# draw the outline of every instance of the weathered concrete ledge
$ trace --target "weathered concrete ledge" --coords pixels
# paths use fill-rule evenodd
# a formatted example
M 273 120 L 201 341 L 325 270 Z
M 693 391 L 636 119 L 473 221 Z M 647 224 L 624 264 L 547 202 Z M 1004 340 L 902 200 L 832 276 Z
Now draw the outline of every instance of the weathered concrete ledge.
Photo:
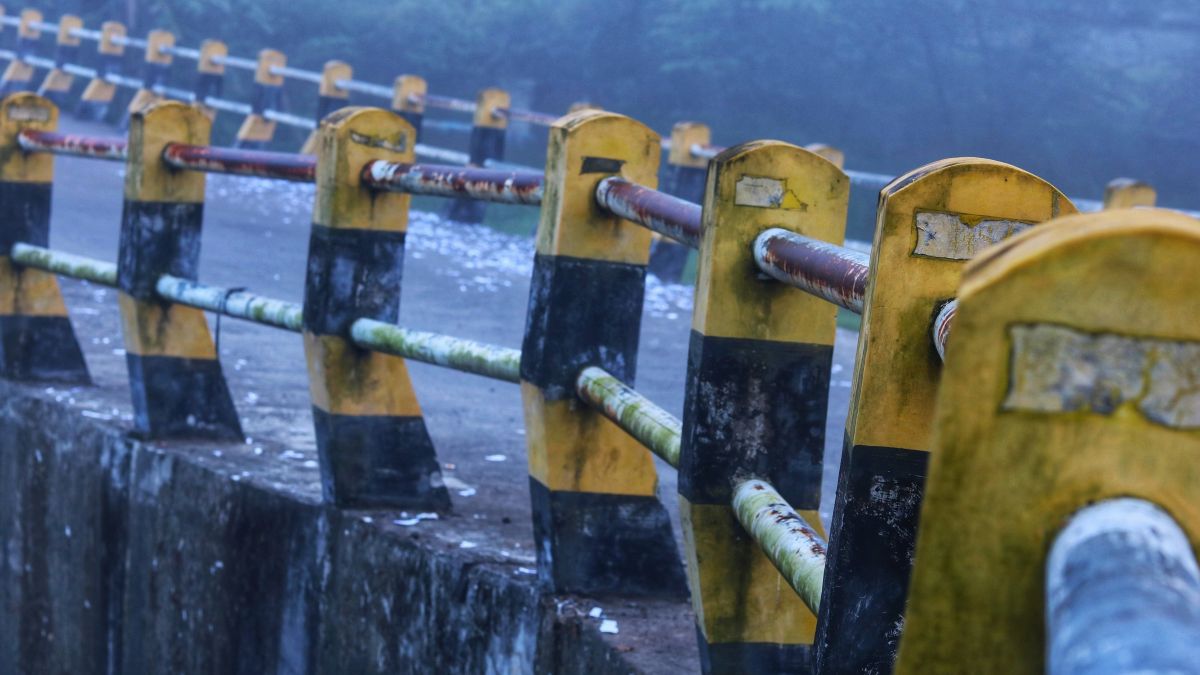
M 607 615 L 620 616 L 621 639 L 598 633 L 598 622 L 585 614 L 596 601 L 543 596 L 523 564 L 461 546 L 453 549 L 429 531 L 393 525 L 400 513 L 343 512 L 321 505 L 317 485 L 284 472 L 243 471 L 251 450 L 206 443 L 149 444 L 127 438 L 119 423 L 84 413 L 52 388 L 0 382 L 0 538 L 5 548 L 0 583 L 0 673 L 181 673 L 556 672 L 618 673 L 677 670 L 679 633 L 692 640 L 691 617 L 684 602 L 644 603 L 601 602 Z

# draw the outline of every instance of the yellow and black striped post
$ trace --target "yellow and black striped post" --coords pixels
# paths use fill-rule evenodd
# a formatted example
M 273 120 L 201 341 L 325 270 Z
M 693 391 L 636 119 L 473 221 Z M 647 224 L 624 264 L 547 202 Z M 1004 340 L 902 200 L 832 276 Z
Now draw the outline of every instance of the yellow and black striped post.
M 331 60 L 326 62 L 323 68 L 318 94 L 317 117 L 318 123 L 331 113 L 348 105 L 349 99 L 349 91 L 338 86 L 338 82 L 351 79 L 353 74 L 351 66 L 343 61 Z M 308 137 L 300 150 L 301 154 L 316 154 L 319 131 L 315 129 Z
M 703 200 L 708 162 L 707 158 L 694 155 L 691 150 L 693 146 L 707 146 L 711 144 L 711 131 L 707 125 L 694 122 L 680 122 L 673 125 L 667 160 L 662 172 L 662 191 L 693 203 L 699 203 Z M 677 282 L 681 279 L 691 252 L 689 248 L 670 239 L 656 236 L 652 244 L 649 265 L 649 271 L 663 281 Z
M 197 73 L 194 87 L 195 101 L 204 108 L 210 119 L 215 118 L 216 110 L 208 106 L 206 102 L 209 97 L 221 97 L 224 85 L 225 65 L 221 60 L 228 55 L 228 47 L 224 42 L 213 39 L 202 41 L 200 49 L 200 55 L 197 61 Z
M 206 174 L 170 169 L 162 160 L 163 149 L 169 142 L 208 146 L 211 122 L 200 108 L 171 101 L 156 103 L 131 115 L 126 168 L 125 194 L 118 260 L 118 294 L 133 404 L 135 432 L 150 438 L 191 437 L 241 439 L 240 425 L 203 312 L 193 308 L 161 301 L 155 290 L 157 279 L 164 274 L 196 280 L 199 260 Z
M 115 20 L 102 23 L 101 35 L 98 45 L 99 60 L 96 77 L 91 80 L 85 88 L 76 114 L 82 119 L 97 121 L 104 119 L 108 113 L 116 92 L 116 85 L 106 80 L 107 75 L 121 75 L 124 52 L 124 45 L 119 43 L 116 39 L 126 37 L 126 27 Z
M 281 109 L 283 76 L 272 73 L 272 68 L 286 66 L 286 57 L 282 52 L 271 49 L 264 49 L 259 52 L 258 63 L 255 73 L 255 81 L 251 104 L 251 113 L 245 118 L 236 135 L 235 147 L 250 149 L 264 149 L 273 138 L 277 122 L 264 118 L 264 112 L 268 110 L 277 110 Z
M 0 77 L 0 96 L 22 91 L 34 91 L 35 87 L 32 82 L 34 74 L 34 67 L 23 60 L 30 56 L 35 56 L 36 47 L 41 31 L 34 24 L 43 22 L 43 16 L 40 11 L 33 9 L 25 9 L 21 13 L 14 59 L 10 62 Z
M 473 124 L 468 150 L 469 166 L 484 167 L 488 160 L 503 160 L 505 151 L 505 140 L 508 124 L 507 112 L 512 99 L 507 91 L 496 88 L 489 88 L 480 92 L 477 98 Z M 482 223 L 486 214 L 487 202 L 465 198 L 451 200 L 446 216 L 451 220 L 466 223 Z
M 156 89 L 166 85 L 173 58 L 171 53 L 164 51 L 164 47 L 174 47 L 176 37 L 170 32 L 163 30 L 153 30 L 148 34 L 143 72 L 142 85 L 135 93 L 127 107 L 127 116 L 146 108 L 151 104 L 166 99 Z
M 904 602 L 923 491 L 941 362 L 932 338 L 931 324 L 944 304 L 955 298 L 963 264 L 991 245 L 1056 216 L 1075 212 L 1075 207 L 1060 191 L 1036 176 L 1007 164 L 976 158 L 955 158 L 932 163 L 898 178 L 881 191 L 842 458 L 820 612 L 818 636 L 818 668 L 825 673 L 887 672 L 892 666 L 903 620 Z
M 422 123 L 425 110 L 424 96 L 427 92 L 427 83 L 425 79 L 416 75 L 403 74 L 397 77 L 394 84 L 394 93 L 392 105 L 392 109 L 403 117 L 413 128 L 419 139 L 422 132 Z
M 1098 598 L 1053 591 L 1046 558 L 1067 519 L 1089 505 L 1125 497 L 1151 502 L 1173 517 L 1186 535 L 1181 548 L 1190 556 L 1200 545 L 1200 327 L 1200 221 L 1160 209 L 1123 209 L 1061 218 L 1018 237 L 970 263 L 964 272 L 938 400 L 929 478 L 896 673 L 1041 673 L 1047 668 L 1047 627 L 1067 620 L 1056 610 L 1073 607 L 1078 618 L 1089 600 L 1164 634 L 1172 622 L 1155 620 L 1157 607 L 1136 604 L 1136 597 L 1109 594 Z M 1180 571 L 1190 583 L 1173 587 L 1174 617 L 1196 618 L 1194 561 L 1182 568 L 1169 554 L 1167 532 L 1138 519 L 1123 541 L 1142 545 L 1137 564 L 1111 571 L 1109 577 L 1149 589 Z M 1075 626 L 1077 642 L 1093 643 L 1076 654 L 1077 663 L 1104 661 L 1098 669 L 1070 668 L 1052 672 L 1133 672 L 1147 662 L 1118 660 L 1116 645 L 1086 623 Z M 1074 574 L 1104 561 L 1104 546 L 1094 546 Z M 1195 666 L 1194 649 L 1183 669 L 1155 667 L 1142 672 L 1185 672 Z M 1157 635 L 1142 635 L 1151 650 Z M 1182 636 L 1194 645 L 1197 634 Z M 1163 576 L 1145 573 L 1154 566 Z
M 1125 208 L 1152 207 L 1156 205 L 1157 194 L 1155 188 L 1149 184 L 1135 179 L 1125 178 L 1117 178 L 1108 183 L 1105 190 L 1103 202 L 1103 209 L 1107 210 Z
M 25 153 L 19 148 L 17 136 L 24 129 L 52 131 L 56 128 L 58 111 L 50 101 L 30 93 L 8 95 L 0 104 L 0 144 L 4 158 L 0 165 L 0 375 L 12 379 L 65 382 L 82 384 L 90 381 L 86 365 L 65 308 L 56 277 L 44 271 L 14 266 L 9 257 L 14 244 L 19 242 L 48 247 L 53 169 L 53 154 Z
M 724 151 L 712 161 L 707 178 L 695 304 L 689 350 L 678 485 L 689 576 L 704 673 L 803 672 L 809 667 L 816 619 L 751 538 L 742 529 L 731 506 L 733 481 L 755 477 L 768 480 L 809 523 L 820 531 L 819 508 L 829 381 L 836 328 L 836 306 L 783 284 L 761 278 L 752 255 L 754 239 L 766 228 L 783 228 L 811 238 L 840 244 L 844 237 L 850 181 L 837 167 L 811 152 L 782 142 L 747 143 Z
M 39 93 L 60 108 L 65 107 L 75 77 L 61 68 L 68 63 L 78 63 L 81 38 L 72 33 L 83 27 L 82 19 L 73 15 L 63 15 L 59 20 L 55 56 L 55 67 L 46 76 L 39 89 Z
M 303 331 L 325 500 L 342 507 L 444 510 L 451 506 L 439 465 L 403 358 L 361 349 L 349 340 L 350 326 L 359 317 L 394 323 L 398 320 L 405 236 L 410 195 L 390 192 L 375 193 L 362 183 L 361 174 L 365 163 L 376 160 L 411 163 L 414 157 L 414 133 L 410 125 L 395 113 L 381 109 L 351 107 L 337 111 L 322 122 L 319 131 L 316 191 L 305 289 Z
M 634 383 L 650 232 L 599 209 L 594 196 L 599 181 L 614 174 L 652 188 L 656 183 L 660 152 L 658 135 L 640 123 L 613 113 L 586 111 L 564 117 L 551 126 L 546 165 L 545 194 L 539 223 L 521 363 L 521 389 L 526 421 L 534 535 L 541 581 L 555 592 L 601 593 L 681 597 L 686 593 L 684 577 L 666 509 L 656 497 L 657 476 L 650 452 L 596 410 L 580 404 L 575 395 L 576 378 L 585 367 L 599 366 L 629 385 Z

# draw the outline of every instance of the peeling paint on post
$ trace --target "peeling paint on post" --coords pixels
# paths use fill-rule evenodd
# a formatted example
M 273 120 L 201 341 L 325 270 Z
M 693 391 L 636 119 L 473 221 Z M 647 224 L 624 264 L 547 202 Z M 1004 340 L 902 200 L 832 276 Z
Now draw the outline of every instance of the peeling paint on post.
M 1062 193 L 1036 176 L 1006 164 L 974 158 L 957 158 L 931 163 L 895 180 L 881 192 L 848 416 L 845 441 L 829 542 L 829 567 L 826 571 L 818 633 L 818 670 L 823 673 L 886 672 L 892 667 L 902 626 L 905 599 L 933 425 L 934 403 L 942 363 L 931 337 L 931 327 L 941 307 L 955 296 L 965 257 L 984 251 L 983 244 L 1076 209 Z
M 1073 350 L 1052 349 L 1014 359 L 1013 326 L 1052 326 L 1070 328 L 1066 340 L 1109 340 L 1106 335 L 1145 345 L 1200 345 L 1200 278 L 1195 261 L 1200 258 L 1200 222 L 1177 213 L 1154 209 L 1119 209 L 1056 219 L 987 252 L 967 265 L 959 288 L 957 313 L 938 394 L 929 473 L 896 673 L 1041 673 L 1047 664 L 1046 605 L 1115 610 L 1090 616 L 1083 639 L 1114 668 L 1097 672 L 1123 672 L 1143 666 L 1160 673 L 1149 660 L 1121 668 L 1112 649 L 1138 634 L 1132 629 L 1114 632 L 1109 619 L 1150 620 L 1164 607 L 1156 600 L 1109 594 L 1134 579 L 1139 592 L 1150 592 L 1162 578 L 1150 569 L 1124 566 L 1103 577 L 1113 584 L 1066 599 L 1043 591 L 1055 568 L 1046 558 L 1067 519 L 1089 505 L 1126 497 L 1152 502 L 1178 522 L 1194 552 L 1200 543 L 1200 428 L 1164 424 L 1143 414 L 1139 398 L 1121 401 L 1109 415 L 1093 408 L 1055 410 L 1005 409 L 1015 368 L 1074 373 L 1086 380 L 1098 371 L 1071 363 Z M 1089 562 L 1065 572 L 1080 582 L 1114 561 L 1113 549 L 1077 548 Z M 1179 645 L 1165 624 L 1156 624 L 1153 656 L 1169 657 Z M 1151 368 L 1137 379 L 1174 389 L 1175 370 Z M 1178 399 L 1190 412 L 1179 417 L 1200 416 L 1200 396 Z M 1195 667 L 1195 627 L 1187 632 L 1188 668 Z M 1166 563 L 1161 551 L 1147 551 L 1143 562 Z M 1185 602 L 1194 622 L 1198 601 Z
M 680 509 L 703 668 L 706 673 L 803 672 L 809 667 L 816 617 L 758 546 L 743 533 L 732 507 L 734 484 L 754 475 L 768 481 L 815 527 L 820 527 L 818 514 L 832 350 L 836 332 L 836 307 L 820 298 L 762 277 L 754 262 L 754 242 L 765 229 L 776 228 L 839 245 L 843 241 L 849 193 L 849 178 L 829 161 L 803 149 L 779 142 L 756 142 L 725 150 L 711 162 L 708 174 L 686 386 L 679 478 Z M 747 184 L 765 187 L 748 199 Z
M 505 152 L 505 140 L 508 124 L 508 117 L 500 111 L 510 108 L 511 100 L 509 92 L 496 88 L 490 88 L 480 92 L 475 103 L 474 120 L 468 150 L 470 167 L 484 167 L 490 160 L 503 161 Z M 450 203 L 447 213 L 447 218 L 453 221 L 468 223 L 482 223 L 486 213 L 486 203 L 470 199 L 456 199 Z
M 118 39 L 126 36 L 126 28 L 122 23 L 111 21 L 102 23 L 100 40 L 98 42 L 99 63 L 96 75 L 85 88 L 77 112 L 79 117 L 86 120 L 100 121 L 106 117 L 116 92 L 116 85 L 106 80 L 107 76 L 121 76 L 124 46 Z
M 207 145 L 212 124 L 200 109 L 177 102 L 159 102 L 131 115 L 118 266 L 119 302 L 134 412 L 134 432 L 149 438 L 201 437 L 234 440 L 243 438 L 240 425 L 203 312 L 193 308 L 163 302 L 154 288 L 160 276 L 167 274 L 195 280 L 199 261 L 205 182 L 203 174 L 175 171 L 162 162 L 163 147 L 172 142 Z
M 287 58 L 280 50 L 264 49 L 259 52 L 255 71 L 254 86 L 251 103 L 251 112 L 245 118 L 236 135 L 234 147 L 261 151 L 273 139 L 277 123 L 265 117 L 266 110 L 281 110 L 283 77 L 272 72 L 273 68 L 286 66 Z
M 44 271 L 15 265 L 11 257 L 14 246 L 21 242 L 41 246 L 48 246 L 53 172 L 53 156 L 23 152 L 18 143 L 19 134 L 25 130 L 52 131 L 57 126 L 58 110 L 50 101 L 30 93 L 18 93 L 6 97 L 0 103 L 0 257 L 0 375 L 9 379 L 89 383 L 90 378 L 55 276 Z
M 585 368 L 595 365 L 631 386 L 634 382 L 650 232 L 599 208 L 595 200 L 597 183 L 612 174 L 653 187 L 660 154 L 658 136 L 639 122 L 611 113 L 584 111 L 562 118 L 551 129 L 547 155 L 545 195 L 536 240 L 536 249 L 521 364 L 521 385 L 528 441 L 532 510 L 540 580 L 554 592 L 682 597 L 687 591 L 667 512 L 656 496 L 657 478 L 653 459 L 643 446 L 597 409 L 581 404 L 576 395 L 577 378 Z
M 72 74 L 63 70 L 64 64 L 70 63 L 75 64 L 79 63 L 79 47 L 82 40 L 72 32 L 83 28 L 82 20 L 77 16 L 67 14 L 59 17 L 54 60 L 56 66 L 48 72 L 39 89 L 39 93 L 60 108 L 65 107 L 74 79 Z
M 355 320 L 368 319 L 395 324 L 399 311 L 404 244 L 410 196 L 372 190 L 362 182 L 362 167 L 370 161 L 411 162 L 413 158 L 413 130 L 400 116 L 386 110 L 350 107 L 331 113 L 319 128 L 316 193 L 305 287 L 303 331 L 325 500 L 341 507 L 447 510 L 451 505 L 432 443 L 403 358 L 394 355 L 364 350 L 352 342 L 351 328 Z
M 691 151 L 693 145 L 710 145 L 711 133 L 709 126 L 696 122 L 677 122 L 672 129 L 667 160 L 662 172 L 662 192 L 698 205 L 703 201 L 708 158 L 695 156 Z M 650 273 L 667 282 L 680 282 L 691 252 L 689 248 L 673 240 L 656 237 L 652 245 L 649 266 Z

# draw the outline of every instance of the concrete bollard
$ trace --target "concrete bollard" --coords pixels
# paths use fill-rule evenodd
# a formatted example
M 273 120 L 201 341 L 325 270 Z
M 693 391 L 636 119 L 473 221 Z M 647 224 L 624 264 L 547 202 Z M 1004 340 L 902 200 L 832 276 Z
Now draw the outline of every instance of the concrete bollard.
M 264 49 L 259 52 L 257 67 L 255 71 L 254 88 L 251 104 L 251 112 L 243 121 L 236 135 L 234 147 L 258 150 L 265 149 L 268 143 L 273 139 L 277 123 L 264 117 L 265 110 L 277 110 L 281 108 L 283 76 L 272 73 L 272 68 L 286 66 L 286 56 L 281 52 L 271 49 Z
M 1153 207 L 1156 203 L 1156 190 L 1149 184 L 1131 178 L 1117 178 L 1108 183 L 1105 190 L 1103 202 L 1103 209 L 1107 210 L 1111 209 L 1145 207 Z
M 173 55 L 163 49 L 175 46 L 175 36 L 166 30 L 153 30 L 148 34 L 143 70 L 142 87 L 137 90 L 127 106 L 127 116 L 144 109 L 156 102 L 164 100 L 167 98 L 154 89 L 166 85 L 173 60 Z
M 336 60 L 329 60 L 324 65 L 318 92 L 317 119 L 318 123 L 333 112 L 347 106 L 349 102 L 349 92 L 337 86 L 339 81 L 351 79 L 353 72 L 351 66 L 344 62 Z M 318 129 L 313 129 L 300 150 L 300 154 L 316 154 L 319 134 Z
M 116 92 L 116 85 L 106 80 L 105 76 L 121 74 L 125 46 L 116 40 L 126 36 L 126 28 L 122 23 L 112 21 L 102 23 L 101 35 L 98 45 L 99 62 L 96 77 L 89 81 L 83 92 L 76 116 L 85 120 L 99 121 L 107 117 L 108 113 Z
M 0 375 L 12 379 L 87 384 L 90 378 L 64 304 L 56 277 L 46 272 L 14 265 L 9 258 L 13 245 L 19 242 L 48 247 L 54 157 L 45 153 L 25 153 L 19 147 L 17 137 L 24 128 L 51 132 L 57 127 L 58 109 L 49 101 L 30 93 L 8 95 L 0 104 L 0 145 L 6 160 L 0 164 Z
M 706 175 L 708 164 L 708 158 L 694 156 L 691 151 L 693 145 L 705 146 L 711 144 L 711 131 L 707 125 L 693 122 L 679 122 L 672 127 L 671 143 L 667 158 L 667 163 L 662 172 L 662 191 L 693 203 L 701 203 L 704 197 Z M 689 248 L 672 240 L 656 236 L 653 240 L 649 262 L 649 271 L 665 282 L 680 282 L 691 252 Z
M 1048 219 L 1076 211 L 1071 202 L 1049 183 L 1015 167 L 989 160 L 962 158 L 937 161 L 896 179 L 881 191 L 866 295 L 829 546 L 829 567 L 825 575 L 818 633 L 818 667 L 823 673 L 886 672 L 893 664 L 900 631 L 933 426 L 935 398 L 942 365 L 931 337 L 931 325 L 943 304 L 955 297 L 963 264 L 988 247 Z
M 196 103 L 201 106 L 210 119 L 215 119 L 217 110 L 205 104 L 208 97 L 218 98 L 222 96 L 224 83 L 225 65 L 221 60 L 228 56 L 228 46 L 223 42 L 218 40 L 210 39 L 202 42 L 197 61 L 197 69 L 196 78 L 193 90 Z
M 133 400 L 135 433 L 146 438 L 180 438 L 195 437 L 241 440 L 241 429 L 203 311 L 162 301 L 154 290 L 159 277 L 164 274 L 195 280 L 199 261 L 205 182 L 204 173 L 173 170 L 162 161 L 163 148 L 169 143 L 208 145 L 211 123 L 199 108 L 167 100 L 131 114 L 117 280 L 128 371 Z
M 413 128 L 419 140 L 422 132 L 422 124 L 425 108 L 424 96 L 427 92 L 427 82 L 418 75 L 399 75 L 395 81 L 392 109 L 404 118 Z
M 1046 586 L 1054 577 L 1054 561 L 1047 558 L 1069 534 L 1062 527 L 1083 508 L 1121 498 L 1144 500 L 1171 515 L 1195 550 L 1200 535 L 1200 400 L 1195 386 L 1200 379 L 1200 284 L 1195 262 L 1200 256 L 1200 221 L 1164 209 L 1124 209 L 1059 218 L 996 248 L 966 265 L 958 295 L 958 306 L 938 397 L 930 469 L 896 673 L 1042 673 L 1048 656 L 1046 607 L 1084 609 L 1089 600 L 1124 602 L 1118 613 L 1132 624 L 1152 618 L 1161 606 L 1137 604 L 1137 597 L 1046 596 Z M 1180 646 L 1195 654 L 1195 628 L 1186 633 L 1187 645 L 1169 641 L 1171 632 L 1160 624 L 1151 638 L 1164 640 L 1154 654 L 1164 657 Z M 1164 579 L 1130 564 L 1119 571 L 1146 592 Z M 1113 558 L 1093 549 L 1087 565 L 1067 572 L 1083 581 Z M 1147 661 L 1088 672 L 1179 672 Z M 1118 666 L 1119 643 L 1092 641 L 1092 654 Z M 1114 634 L 1101 613 L 1084 623 L 1093 639 Z M 1146 549 L 1147 558 L 1166 563 L 1171 553 L 1161 544 Z M 1135 531 L 1160 537 L 1168 532 L 1140 526 Z M 1184 604 L 1193 615 L 1198 605 L 1192 598 Z
M 34 25 L 43 21 L 43 16 L 40 11 L 32 9 L 25 9 L 20 14 L 16 47 L 16 57 L 10 61 L 0 78 L 0 95 L 6 95 L 22 91 L 34 91 L 35 87 L 32 83 L 35 68 L 22 59 L 34 55 L 41 31 Z
M 484 167 L 488 160 L 503 160 L 505 155 L 505 140 L 508 124 L 507 114 L 502 113 L 510 107 L 511 100 L 508 91 L 496 88 L 489 88 L 480 92 L 477 98 L 473 125 L 468 150 L 470 166 Z M 451 201 L 447 213 L 447 218 L 454 221 L 468 223 L 482 223 L 485 216 L 487 206 L 486 202 L 468 199 L 456 199 Z
M 39 88 L 39 93 L 60 108 L 65 107 L 74 81 L 74 76 L 62 69 L 65 63 L 78 63 L 79 50 L 81 39 L 71 33 L 83 27 L 82 19 L 73 15 L 64 15 L 59 19 L 55 55 L 55 67 L 47 74 Z
M 770 482 L 809 523 L 820 531 L 819 508 L 829 382 L 837 312 L 835 305 L 784 284 L 761 278 L 751 256 L 754 240 L 765 228 L 780 228 L 839 245 L 844 238 L 850 179 L 828 161 L 798 147 L 776 142 L 755 142 L 726 150 L 711 162 L 704 199 L 703 226 L 688 363 L 679 482 L 680 508 L 703 667 L 706 673 L 803 672 L 809 668 L 816 618 L 750 537 L 741 528 L 732 509 L 733 481 L 759 477 Z
M 521 388 L 527 432 L 533 523 L 540 581 L 554 592 L 682 597 L 687 591 L 666 508 L 656 498 L 657 476 L 651 453 L 593 407 L 582 405 L 575 396 L 576 378 L 585 367 L 598 366 L 632 387 L 634 381 L 650 231 L 601 210 L 594 200 L 599 181 L 614 174 L 647 186 L 656 185 L 659 136 L 639 122 L 613 113 L 586 111 L 560 118 L 550 129 L 544 197 L 539 224 L 521 362 Z
M 403 358 L 357 348 L 350 340 L 350 324 L 361 317 L 393 324 L 398 320 L 405 236 L 410 198 L 408 194 L 372 191 L 361 182 L 362 167 L 371 160 L 413 162 L 414 135 L 411 126 L 394 113 L 380 109 L 344 108 L 322 121 L 319 131 L 316 189 L 305 289 L 303 331 L 325 500 L 340 507 L 445 510 L 451 506 L 437 459 Z

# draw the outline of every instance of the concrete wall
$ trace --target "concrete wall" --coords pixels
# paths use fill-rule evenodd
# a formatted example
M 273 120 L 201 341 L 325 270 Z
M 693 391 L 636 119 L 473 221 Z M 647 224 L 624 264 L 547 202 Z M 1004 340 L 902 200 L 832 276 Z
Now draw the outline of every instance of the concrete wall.
M 565 672 L 620 673 L 638 671 L 577 612 L 562 610 L 572 601 L 541 596 L 531 576 L 514 576 L 511 570 L 360 513 L 338 512 L 318 503 L 314 486 L 299 486 L 280 475 L 240 479 L 235 458 L 226 458 L 210 444 L 161 446 L 127 439 L 116 423 L 91 419 L 39 388 L 0 383 L 0 539 L 4 547 L 0 582 L 0 673 L 130 673 Z

